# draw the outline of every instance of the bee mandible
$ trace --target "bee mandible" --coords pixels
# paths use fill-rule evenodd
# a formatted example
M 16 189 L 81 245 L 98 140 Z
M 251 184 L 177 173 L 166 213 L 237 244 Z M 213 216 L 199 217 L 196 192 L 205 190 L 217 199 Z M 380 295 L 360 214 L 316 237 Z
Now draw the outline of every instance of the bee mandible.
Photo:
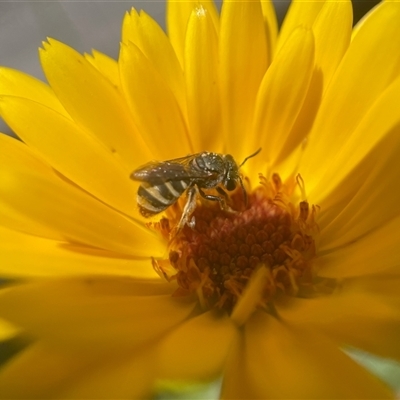
M 238 166 L 231 154 L 222 154 L 210 152 L 202 152 L 184 157 L 160 162 L 152 161 L 134 170 L 130 175 L 131 179 L 142 182 L 138 189 L 137 202 L 140 213 L 147 218 L 162 212 L 175 203 L 183 194 L 187 191 L 187 201 L 184 207 L 181 218 L 176 228 L 177 233 L 187 224 L 195 208 L 198 194 L 205 199 L 212 201 L 218 201 L 221 209 L 230 212 L 235 212 L 227 205 L 228 195 L 224 189 L 232 192 L 239 182 L 243 192 L 245 205 L 247 202 L 247 195 L 239 170 L 247 160 L 257 155 L 261 151 L 261 147 L 256 152 L 245 158 L 243 162 Z M 215 189 L 220 196 L 205 193 L 203 189 Z

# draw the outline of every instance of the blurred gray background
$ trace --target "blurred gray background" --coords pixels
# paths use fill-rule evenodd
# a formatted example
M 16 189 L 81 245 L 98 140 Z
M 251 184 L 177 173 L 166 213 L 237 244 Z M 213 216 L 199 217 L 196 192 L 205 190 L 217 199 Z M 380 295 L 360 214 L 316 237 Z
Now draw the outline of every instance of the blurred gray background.
M 103 1 L 99 0 L 83 1 L 70 0 L 64 1 L 47 0 L 37 1 L 2 0 L 0 4 L 0 65 L 6 66 L 18 69 L 43 79 L 43 74 L 38 60 L 37 49 L 47 37 L 53 37 L 71 46 L 81 52 L 90 52 L 92 48 L 96 49 L 116 58 L 119 50 L 121 23 L 124 13 L 132 7 L 143 9 L 159 22 L 165 30 L 165 0 L 151 1 L 139 1 L 135 0 L 125 1 Z M 373 0 L 371 1 L 354 1 L 355 21 L 378 2 Z M 276 0 L 275 3 L 279 19 L 281 21 L 290 2 L 286 0 Z M 216 0 L 219 8 L 222 0 Z
M 52 37 L 69 45 L 82 53 L 96 49 L 114 58 L 118 56 L 122 17 L 126 11 L 133 7 L 144 10 L 159 22 L 165 30 L 165 0 L 157 0 L 139 1 L 135 0 L 125 1 L 106 1 L 96 0 L 84 1 L 68 0 L 64 1 L 48 0 L 15 1 L 11 0 L 0 0 L 0 65 L 14 68 L 25 72 L 44 80 L 44 76 L 40 66 L 37 49 L 47 37 Z M 366 1 L 353 1 L 355 22 L 379 1 L 375 0 Z M 288 0 L 274 0 L 279 20 L 281 22 L 290 3 Z M 0 118 L 0 132 L 11 134 L 10 130 Z M 216 0 L 216 4 L 219 8 L 222 0 Z

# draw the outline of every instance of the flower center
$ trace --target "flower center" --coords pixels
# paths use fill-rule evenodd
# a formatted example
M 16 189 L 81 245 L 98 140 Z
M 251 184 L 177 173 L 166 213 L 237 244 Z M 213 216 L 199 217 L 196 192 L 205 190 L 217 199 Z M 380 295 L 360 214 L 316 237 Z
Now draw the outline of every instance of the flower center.
M 315 221 L 315 207 L 310 212 L 308 203 L 302 200 L 297 207 L 288 201 L 292 193 L 281 182 L 276 174 L 270 183 L 261 175 L 261 185 L 248 194 L 248 204 L 244 205 L 243 194 L 239 189 L 230 198 L 230 207 L 237 211 L 233 213 L 221 210 L 219 204 L 202 199 L 193 212 L 190 224 L 185 226 L 171 241 L 168 262 L 154 262 L 154 267 L 168 279 L 175 279 L 180 287 L 174 295 L 183 295 L 195 292 L 204 308 L 219 308 L 231 312 L 245 291 L 256 271 L 263 267 L 265 278 L 258 290 L 256 302 L 258 306 L 268 306 L 278 296 L 283 294 L 293 296 L 299 295 L 313 284 L 311 261 L 315 254 L 315 242 L 314 238 L 318 231 Z M 180 213 L 176 210 L 170 210 L 169 219 L 161 220 L 157 227 L 166 235 L 174 234 L 172 229 Z

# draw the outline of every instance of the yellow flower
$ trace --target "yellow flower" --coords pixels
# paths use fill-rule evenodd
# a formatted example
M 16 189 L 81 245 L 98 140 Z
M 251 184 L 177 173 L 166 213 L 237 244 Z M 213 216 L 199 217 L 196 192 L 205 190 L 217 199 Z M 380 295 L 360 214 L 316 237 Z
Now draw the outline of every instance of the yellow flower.
M 266 1 L 228 1 L 218 15 L 213 2 L 168 2 L 168 37 L 145 12 L 125 14 L 119 62 L 97 52 L 83 56 L 53 38 L 44 43 L 39 55 L 49 85 L 7 67 L 0 70 L 0 114 L 23 141 L 1 135 L 0 224 L 1 276 L 15 279 L 0 294 L 0 317 L 4 319 L 4 335 L 28 337 L 30 343 L 0 369 L 0 394 L 5 398 L 142 398 L 151 396 L 156 381 L 205 382 L 222 376 L 222 398 L 390 398 L 391 390 L 342 352 L 348 346 L 400 360 L 399 232 L 400 128 L 400 8 L 397 2 L 382 2 L 352 31 L 351 1 L 293 2 L 279 35 L 272 5 Z M 202 198 L 182 229 L 176 229 L 187 199 L 184 195 L 159 218 L 143 219 L 135 202 L 139 183 L 128 179 L 132 171 L 152 160 L 167 160 L 207 151 L 231 155 L 240 162 L 261 147 L 262 151 L 242 165 L 243 185 L 226 200 L 232 211 L 221 210 L 218 203 Z M 208 194 L 223 196 L 212 189 Z

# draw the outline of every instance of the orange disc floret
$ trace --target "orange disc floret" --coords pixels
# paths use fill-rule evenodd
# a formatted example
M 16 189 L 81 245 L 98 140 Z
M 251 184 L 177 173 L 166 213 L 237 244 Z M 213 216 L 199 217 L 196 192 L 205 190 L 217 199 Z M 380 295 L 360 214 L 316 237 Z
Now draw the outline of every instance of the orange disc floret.
M 222 210 L 218 204 L 207 201 L 200 201 L 193 213 L 190 226 L 185 226 L 171 241 L 169 256 L 169 263 L 175 272 L 169 275 L 169 279 L 176 279 L 179 286 L 176 295 L 196 292 L 201 303 L 206 308 L 218 307 L 231 311 L 237 302 L 254 270 L 262 265 L 270 269 L 273 283 L 269 282 L 263 293 L 263 301 L 266 305 L 282 292 L 288 295 L 297 295 L 302 286 L 310 286 L 313 282 L 313 275 L 310 262 L 315 255 L 315 243 L 314 236 L 318 230 L 315 221 L 315 207 L 310 208 L 307 201 L 301 201 L 298 208 L 288 201 L 290 194 L 285 192 L 285 188 L 278 175 L 274 175 L 270 183 L 262 177 L 261 185 L 249 194 L 247 206 L 244 207 L 243 198 L 239 192 L 234 193 L 230 198 L 233 210 L 244 210 L 233 213 Z M 173 221 L 159 225 L 163 234 L 166 234 L 165 227 L 173 226 Z M 157 269 L 163 269 L 161 261 Z

